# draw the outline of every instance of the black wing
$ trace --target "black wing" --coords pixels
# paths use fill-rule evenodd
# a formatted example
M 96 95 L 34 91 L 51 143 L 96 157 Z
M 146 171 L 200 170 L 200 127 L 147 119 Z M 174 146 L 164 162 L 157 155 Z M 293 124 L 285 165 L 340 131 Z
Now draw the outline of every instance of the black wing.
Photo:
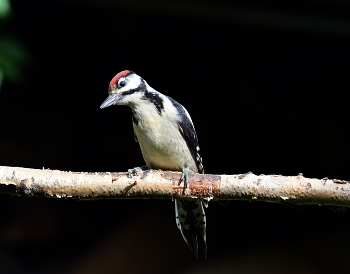
M 167 96 L 170 101 L 171 101 L 178 111 L 182 118 L 179 122 L 180 131 L 182 134 L 195 161 L 198 171 L 198 173 L 204 173 L 204 169 L 201 155 L 196 132 L 194 126 L 188 113 L 184 107 L 176 101 L 170 97 L 168 96 Z

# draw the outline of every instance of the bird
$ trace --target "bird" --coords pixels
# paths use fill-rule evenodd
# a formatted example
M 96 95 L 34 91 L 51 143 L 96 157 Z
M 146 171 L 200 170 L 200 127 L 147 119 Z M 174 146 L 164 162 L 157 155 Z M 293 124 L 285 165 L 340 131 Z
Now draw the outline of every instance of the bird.
M 146 81 L 134 72 L 129 70 L 123 70 L 114 76 L 109 84 L 108 91 L 108 96 L 103 102 L 100 107 L 102 109 L 112 105 L 124 105 L 129 106 L 132 110 L 132 122 L 135 141 L 138 142 L 146 165 L 146 169 L 157 169 L 182 172 L 182 180 L 186 189 L 187 185 L 189 172 L 204 173 L 204 168 L 197 136 L 192 120 L 187 110 L 179 103 L 170 97 L 163 94 L 150 87 Z M 208 205 L 201 201 L 188 201 L 175 199 L 175 214 L 177 226 L 181 233 L 183 238 L 198 260 L 199 247 L 201 249 L 205 258 L 207 258 L 206 229 L 206 217 L 204 207 Z

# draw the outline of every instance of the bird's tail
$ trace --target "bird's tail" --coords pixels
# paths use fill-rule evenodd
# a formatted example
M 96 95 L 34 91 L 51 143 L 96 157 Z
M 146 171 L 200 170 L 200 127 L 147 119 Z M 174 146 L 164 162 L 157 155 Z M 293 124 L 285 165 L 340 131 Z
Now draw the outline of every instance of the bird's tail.
M 187 201 L 179 200 L 175 199 L 175 204 L 176 222 L 179 229 L 185 241 L 198 259 L 198 251 L 199 245 L 202 250 L 204 254 L 205 258 L 207 258 L 206 232 L 206 217 L 203 205 L 203 203 L 199 201 Z

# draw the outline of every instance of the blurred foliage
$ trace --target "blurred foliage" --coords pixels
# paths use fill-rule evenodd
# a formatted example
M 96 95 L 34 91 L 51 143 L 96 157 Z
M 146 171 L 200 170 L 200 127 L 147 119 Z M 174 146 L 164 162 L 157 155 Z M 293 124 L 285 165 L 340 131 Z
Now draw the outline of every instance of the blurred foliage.
M 27 60 L 27 55 L 25 51 L 18 41 L 14 38 L 10 36 L 4 34 L 3 27 L 9 18 L 11 13 L 11 8 L 9 0 L 0 0 L 0 89 L 5 78 L 12 82 L 16 82 L 21 76 L 21 72 L 20 68 L 23 63 Z
M 8 17 L 10 13 L 11 7 L 10 9 L 10 4 L 8 0 L 1 0 L 0 3 L 0 19 L 2 19 Z

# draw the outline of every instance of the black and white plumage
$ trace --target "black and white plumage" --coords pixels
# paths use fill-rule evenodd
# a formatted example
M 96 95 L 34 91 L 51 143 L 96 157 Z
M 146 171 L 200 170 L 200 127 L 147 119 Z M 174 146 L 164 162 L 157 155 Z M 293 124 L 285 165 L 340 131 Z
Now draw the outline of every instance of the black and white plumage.
M 148 168 L 176 171 L 182 171 L 186 176 L 189 170 L 200 173 L 204 173 L 201 155 L 196 132 L 189 114 L 183 106 L 173 99 L 158 92 L 149 86 L 145 80 L 132 71 L 126 70 L 117 74 L 111 81 L 109 85 L 109 95 L 105 101 L 101 104 L 101 109 L 113 105 L 126 105 L 132 108 L 132 121 L 135 138 L 139 143 L 142 153 L 144 159 Z M 205 258 L 207 253 L 206 240 L 206 218 L 202 202 L 196 202 L 179 200 L 175 200 L 176 222 L 185 241 L 198 258 L 198 247 L 202 248 Z

